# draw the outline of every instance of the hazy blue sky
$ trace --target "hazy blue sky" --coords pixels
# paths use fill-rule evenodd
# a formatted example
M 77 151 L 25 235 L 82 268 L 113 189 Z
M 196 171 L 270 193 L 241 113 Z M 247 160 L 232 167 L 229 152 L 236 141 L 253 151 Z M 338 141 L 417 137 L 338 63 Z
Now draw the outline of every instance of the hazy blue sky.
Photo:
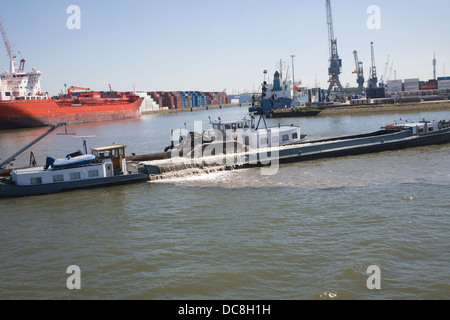
M 238 0 L 193 0 L 189 1 L 119 0 L 19 0 L 3 2 L 0 13 L 10 41 L 19 57 L 27 59 L 27 70 L 35 67 L 43 73 L 42 90 L 55 94 L 64 89 L 64 84 L 86 87 L 96 90 L 107 90 L 110 83 L 114 90 L 131 90 L 134 84 L 137 90 L 156 91 L 188 90 L 219 91 L 226 89 L 228 93 L 258 88 L 263 79 L 263 69 L 268 70 L 271 79 L 280 59 L 291 65 L 291 54 L 295 55 L 295 79 L 302 79 L 304 86 L 313 86 L 316 80 L 324 88 L 328 83 L 328 37 L 325 6 L 325 0 Z M 424 80 L 432 79 L 432 60 L 434 51 L 438 62 L 437 76 L 443 76 L 445 62 L 448 75 L 450 73 L 450 20 L 448 16 L 450 5 L 449 0 L 332 0 L 334 28 L 343 65 L 342 84 L 356 86 L 356 77 L 352 72 L 355 68 L 353 50 L 358 50 L 367 79 L 370 66 L 370 41 L 375 42 L 375 55 L 378 74 L 383 75 L 389 54 L 398 79 L 417 78 Z M 65 23 L 70 15 L 65 12 L 69 5 L 78 5 L 81 10 L 81 30 L 69 30 Z M 367 27 L 368 14 L 366 9 L 371 5 L 377 5 L 381 10 L 381 28 L 372 30 Z M 0 57 L 0 70 L 8 70 L 8 58 L 3 45 Z

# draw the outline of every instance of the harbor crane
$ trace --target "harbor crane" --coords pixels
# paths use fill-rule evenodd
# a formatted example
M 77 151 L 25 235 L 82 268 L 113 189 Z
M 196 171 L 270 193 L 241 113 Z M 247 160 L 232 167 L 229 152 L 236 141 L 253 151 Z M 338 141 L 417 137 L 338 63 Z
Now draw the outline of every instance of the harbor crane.
M 371 89 L 375 89 L 377 88 L 378 80 L 376 66 L 375 62 L 374 49 L 373 42 L 371 42 L 371 63 L 370 74 L 368 82 L 368 88 Z
M 381 77 L 379 86 L 382 87 L 386 87 L 387 79 L 387 74 L 389 66 L 390 60 L 390 55 L 389 55 L 387 60 L 383 76 Z
M 368 87 L 366 91 L 366 95 L 368 99 L 383 98 L 385 98 L 385 88 L 384 86 L 378 87 L 378 82 L 377 71 L 375 62 L 374 47 L 373 42 L 371 42 L 371 61 L 370 76 L 368 82 Z
M 71 86 L 67 91 L 69 99 L 72 95 L 72 92 L 76 90 L 80 90 L 91 91 L 91 89 L 89 88 L 85 88 L 81 87 Z
M 0 31 L 2 35 L 5 46 L 9 57 L 10 63 L 10 73 L 13 74 L 17 71 L 20 73 L 24 72 L 25 61 L 23 58 L 20 62 L 19 69 L 17 70 L 16 58 L 16 54 L 15 54 L 9 41 L 7 37 L 6 31 L 3 25 L 3 22 L 0 17 Z
M 364 90 L 364 85 L 365 81 L 363 67 L 363 62 L 359 61 L 358 54 L 357 50 L 353 51 L 353 52 L 355 59 L 355 70 L 353 73 L 353 74 L 357 74 L 357 78 L 358 90 L 360 90 L 362 93 Z
M 386 79 L 386 83 L 390 80 L 392 79 L 393 68 L 394 66 L 394 60 L 393 62 L 392 60 L 391 65 L 388 77 Z
M 328 101 L 333 88 L 337 87 L 338 97 L 339 99 L 343 100 L 344 96 L 344 90 L 340 81 L 339 76 L 342 70 L 342 59 L 339 58 L 337 44 L 337 39 L 335 38 L 333 25 L 331 5 L 331 0 L 326 0 L 326 7 L 328 30 L 329 39 L 330 61 L 329 59 L 330 65 L 328 71 L 330 77 L 329 82 L 330 84 L 328 89 L 326 98 Z

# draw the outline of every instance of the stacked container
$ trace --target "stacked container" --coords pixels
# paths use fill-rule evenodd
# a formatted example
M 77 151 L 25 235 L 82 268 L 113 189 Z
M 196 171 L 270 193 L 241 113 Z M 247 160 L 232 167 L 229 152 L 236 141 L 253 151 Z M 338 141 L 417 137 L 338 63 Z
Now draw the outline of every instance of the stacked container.
M 405 79 L 404 82 L 404 91 L 416 91 L 420 90 L 420 79 L 416 78 L 412 79 Z
M 160 91 L 156 92 L 146 92 L 161 108 L 166 107 L 170 109 L 179 109 L 195 107 L 205 107 L 209 105 L 219 105 L 230 104 L 231 100 L 229 96 L 224 92 L 211 92 L 189 91 L 175 91 L 169 92 Z
M 424 82 L 425 81 L 420 82 L 420 90 L 433 90 L 437 89 L 437 81 L 432 79 L 430 81 Z
M 217 105 L 219 104 L 219 100 L 217 94 L 214 92 L 206 92 L 205 94 L 209 101 L 208 105 Z
M 163 100 L 159 93 L 157 92 L 147 92 L 147 94 L 153 98 L 153 99 L 159 106 L 161 109 L 163 106 Z
M 387 92 L 402 92 L 403 90 L 403 81 L 401 80 L 389 80 L 391 81 L 387 81 Z
M 193 107 L 204 107 L 208 105 L 206 97 L 204 93 L 199 91 L 190 91 L 189 94 L 191 98 Z
M 439 77 L 438 80 L 438 88 L 439 90 L 444 89 L 450 89 L 450 77 Z

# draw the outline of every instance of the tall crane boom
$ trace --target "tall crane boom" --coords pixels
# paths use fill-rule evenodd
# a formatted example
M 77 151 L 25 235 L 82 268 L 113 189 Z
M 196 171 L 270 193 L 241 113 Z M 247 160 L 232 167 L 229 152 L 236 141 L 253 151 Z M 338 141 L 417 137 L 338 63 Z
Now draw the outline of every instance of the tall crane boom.
M 388 57 L 385 67 L 384 73 L 381 78 L 380 83 L 380 85 L 381 87 L 386 85 L 387 79 L 388 74 L 387 76 L 387 74 L 389 66 L 390 60 L 390 55 L 388 55 Z
M 369 84 L 369 88 L 377 88 L 378 79 L 377 76 L 377 72 L 375 62 L 374 49 L 373 42 L 371 42 L 371 64 L 370 73 Z
M 390 70 L 387 78 L 386 79 L 386 84 L 390 79 L 391 81 L 393 69 L 394 65 L 394 61 L 392 61 L 391 64 Z
M 333 20 L 332 17 L 331 4 L 330 0 L 326 0 L 327 21 L 328 28 L 329 42 L 330 58 L 333 54 L 333 41 L 335 41 L 334 32 Z
M 15 73 L 16 69 L 16 62 L 15 60 L 16 56 L 13 51 L 9 41 L 1 19 L 0 17 L 0 31 L 2 35 L 10 61 L 10 71 L 11 73 Z
M 330 65 L 328 71 L 330 78 L 330 84 L 327 93 L 327 99 L 328 101 L 332 90 L 336 85 L 337 91 L 339 94 L 339 98 L 343 98 L 344 94 L 344 90 L 341 84 L 339 77 L 341 73 L 342 67 L 342 60 L 339 58 L 337 46 L 337 39 L 335 38 L 334 31 L 332 15 L 331 4 L 331 0 L 326 0 L 326 9 L 328 29 L 329 43 Z

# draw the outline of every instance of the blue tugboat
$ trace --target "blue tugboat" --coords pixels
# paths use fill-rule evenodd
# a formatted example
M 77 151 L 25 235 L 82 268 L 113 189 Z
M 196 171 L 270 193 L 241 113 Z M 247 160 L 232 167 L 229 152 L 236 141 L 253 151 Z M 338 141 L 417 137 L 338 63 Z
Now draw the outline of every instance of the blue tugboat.
M 283 81 L 280 72 L 276 71 L 274 75 L 273 84 L 268 84 L 265 80 L 262 86 L 262 95 L 252 95 L 252 104 L 248 112 L 259 114 L 264 114 L 270 118 L 289 117 L 298 116 L 296 117 L 309 116 L 313 116 L 318 114 L 321 110 L 311 110 L 303 106 L 308 100 L 308 94 L 302 93 L 299 86 L 292 83 L 292 81 Z

